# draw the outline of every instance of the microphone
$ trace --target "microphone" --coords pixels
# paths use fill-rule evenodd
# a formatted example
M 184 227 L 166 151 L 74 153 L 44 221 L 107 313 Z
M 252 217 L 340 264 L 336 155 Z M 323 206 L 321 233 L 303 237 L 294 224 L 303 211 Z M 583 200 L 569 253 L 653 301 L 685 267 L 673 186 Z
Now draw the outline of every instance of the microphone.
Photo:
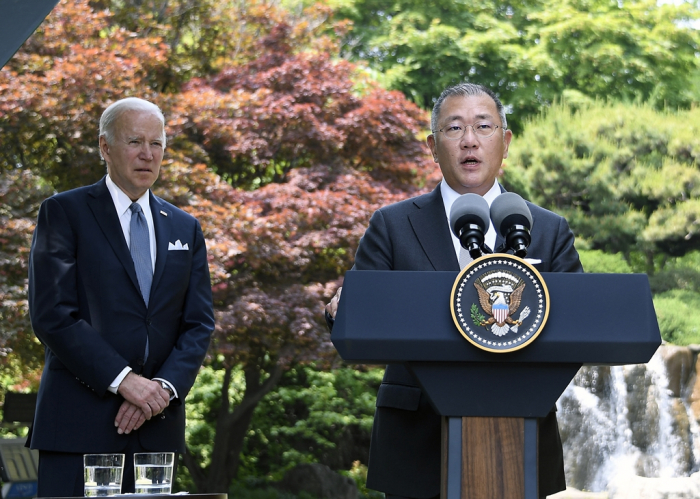
M 532 215 L 525 201 L 517 194 L 508 192 L 500 194 L 493 202 L 490 211 L 491 218 L 497 231 L 505 240 L 506 249 L 512 249 L 516 257 L 524 258 L 527 254 L 527 249 L 531 241 L 530 230 L 532 226 Z
M 459 196 L 452 205 L 450 213 L 450 227 L 460 241 L 461 245 L 467 250 L 474 260 L 482 255 L 482 248 L 484 244 L 484 236 L 490 224 L 489 212 L 489 208 L 488 204 L 484 198 L 476 194 L 470 193 Z

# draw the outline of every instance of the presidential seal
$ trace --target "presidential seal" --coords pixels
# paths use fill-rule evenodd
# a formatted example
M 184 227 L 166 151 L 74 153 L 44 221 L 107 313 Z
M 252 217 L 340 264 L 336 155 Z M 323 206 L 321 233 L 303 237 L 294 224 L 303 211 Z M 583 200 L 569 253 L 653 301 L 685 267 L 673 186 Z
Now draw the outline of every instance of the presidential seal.
M 491 254 L 479 258 L 463 269 L 454 284 L 451 295 L 451 310 L 454 321 L 461 334 L 469 341 L 480 349 L 500 353 L 515 351 L 528 345 L 539 335 L 545 324 L 549 313 L 549 294 L 545 283 L 538 271 L 527 262 L 515 256 L 504 254 Z

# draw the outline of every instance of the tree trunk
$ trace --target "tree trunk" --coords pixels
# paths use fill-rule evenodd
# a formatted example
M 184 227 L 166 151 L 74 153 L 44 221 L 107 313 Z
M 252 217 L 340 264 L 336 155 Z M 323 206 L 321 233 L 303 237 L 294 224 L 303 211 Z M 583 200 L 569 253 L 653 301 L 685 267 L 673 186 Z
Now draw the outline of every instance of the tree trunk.
M 221 409 L 217 417 L 216 428 L 210 465 L 205 469 L 201 468 L 194 457 L 189 452 L 185 454 L 184 461 L 195 483 L 198 493 L 223 493 L 228 491 L 231 483 L 236 476 L 240 463 L 240 456 L 246 434 L 250 425 L 255 409 L 264 396 L 276 386 L 282 376 L 283 368 L 279 365 L 275 365 L 267 379 L 261 383 L 262 371 L 256 367 L 245 369 L 245 393 L 241 402 L 235 409 L 230 410 L 230 401 L 228 395 L 231 380 L 232 368 L 226 368 L 221 394 Z
M 655 272 L 654 252 L 652 251 L 647 251 L 646 254 L 646 271 L 648 276 L 653 276 Z

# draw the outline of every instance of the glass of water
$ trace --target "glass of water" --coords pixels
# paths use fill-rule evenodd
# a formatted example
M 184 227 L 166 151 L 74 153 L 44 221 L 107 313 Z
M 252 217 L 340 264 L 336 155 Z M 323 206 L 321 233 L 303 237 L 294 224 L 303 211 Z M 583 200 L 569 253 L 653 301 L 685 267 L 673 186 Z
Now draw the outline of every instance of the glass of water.
M 124 459 L 124 454 L 84 454 L 84 494 L 86 497 L 105 496 L 110 496 L 120 494 L 123 473 Z
M 155 452 L 153 453 L 134 453 L 134 460 L 135 486 L 135 493 L 140 494 L 171 494 L 174 457 L 174 453 L 170 452 Z

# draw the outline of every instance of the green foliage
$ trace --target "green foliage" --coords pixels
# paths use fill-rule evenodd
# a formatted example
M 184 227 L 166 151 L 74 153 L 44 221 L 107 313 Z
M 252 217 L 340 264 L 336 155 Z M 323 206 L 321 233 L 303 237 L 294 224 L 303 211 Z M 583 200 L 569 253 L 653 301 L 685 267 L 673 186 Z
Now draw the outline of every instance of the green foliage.
M 347 367 L 324 371 L 308 366 L 297 366 L 289 370 L 281 379 L 277 387 L 267 395 L 257 407 L 245 438 L 238 479 L 240 488 L 257 481 L 259 488 L 281 479 L 285 471 L 300 463 L 321 462 L 336 470 L 343 470 L 363 487 L 366 476 L 366 461 L 377 390 L 383 375 L 383 369 L 373 368 L 366 370 Z M 220 410 L 223 372 L 210 367 L 203 367 L 187 400 L 187 440 L 190 451 L 197 455 L 200 462 L 206 465 L 211 457 L 213 442 L 216 437 L 216 414 Z M 236 370 L 228 395 L 235 401 L 240 401 L 245 386 L 243 371 Z M 187 490 L 192 481 L 184 468 L 178 477 L 178 490 Z
M 611 254 L 605 253 L 599 250 L 587 250 L 579 249 L 579 253 L 581 262 L 585 271 L 589 273 L 629 273 L 633 271 L 624 259 L 621 254 Z
M 700 128 L 700 110 L 680 111 L 658 111 L 649 105 L 594 102 L 573 110 L 565 104 L 554 106 L 539 117 L 528 122 L 525 132 L 512 142 L 505 172 L 506 184 L 511 175 L 528 188 L 523 194 L 534 202 L 565 216 L 576 234 L 580 247 L 621 255 L 633 271 L 652 274 L 663 269 L 668 257 L 675 257 L 700 248 L 700 202 L 700 175 L 698 168 L 700 145 L 697 132 Z
M 353 479 L 358 487 L 361 497 L 368 499 L 384 499 L 384 493 L 369 489 L 366 486 L 367 474 L 368 470 L 367 465 L 363 464 L 358 461 L 354 461 L 351 469 L 347 471 L 341 471 L 340 473 Z
M 376 368 L 365 371 L 343 368 L 327 372 L 314 370 L 310 367 L 296 367 L 285 374 L 278 389 L 269 394 L 260 404 L 253 419 L 244 451 L 245 457 L 242 473 L 263 473 L 274 478 L 281 478 L 281 473 L 296 464 L 308 462 L 321 462 L 335 469 L 350 469 L 354 461 L 360 459 L 366 463 L 366 459 L 377 391 L 384 370 Z
M 679 258 L 672 258 L 667 261 L 663 269 L 650 277 L 650 283 L 652 291 L 656 296 L 674 290 L 680 290 L 692 293 L 700 293 L 700 252 L 695 251 Z M 696 313 L 700 314 L 700 309 Z
M 662 293 L 654 297 L 654 304 L 662 337 L 665 341 L 681 346 L 700 343 L 700 308 L 700 294 L 693 291 L 675 289 Z
M 508 123 L 519 132 L 525 119 L 556 100 L 566 91 L 576 91 L 581 96 L 650 101 L 657 106 L 688 106 L 697 98 L 692 89 L 693 73 L 697 67 L 698 34 L 683 22 L 698 19 L 698 12 L 691 3 L 657 5 L 656 0 L 636 0 L 621 2 L 606 0 L 553 0 L 515 1 L 491 0 L 484 2 L 441 0 L 422 2 L 411 0 L 355 0 L 341 3 L 337 16 L 352 20 L 354 28 L 345 36 L 346 49 L 353 57 L 369 61 L 370 65 L 384 73 L 391 87 L 402 91 L 421 106 L 430 106 L 445 86 L 466 80 L 490 86 L 513 111 Z

